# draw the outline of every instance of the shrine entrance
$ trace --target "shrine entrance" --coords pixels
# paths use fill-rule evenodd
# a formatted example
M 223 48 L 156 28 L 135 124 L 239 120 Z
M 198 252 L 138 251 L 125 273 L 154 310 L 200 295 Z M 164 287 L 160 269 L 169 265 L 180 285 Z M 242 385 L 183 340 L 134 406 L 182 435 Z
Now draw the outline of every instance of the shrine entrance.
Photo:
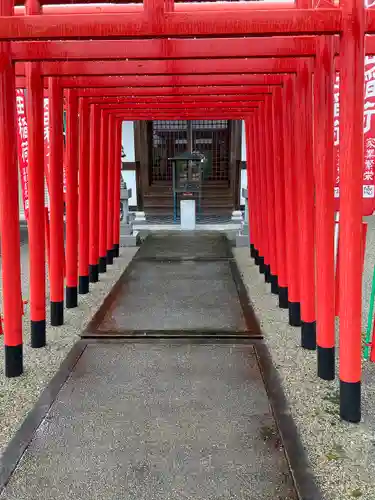
M 203 176 L 202 214 L 208 216 L 230 217 L 233 210 L 239 208 L 239 173 L 241 158 L 241 122 L 233 120 L 156 120 L 147 122 L 139 122 L 138 127 L 142 131 L 136 154 L 141 170 L 144 209 L 147 216 L 173 217 L 172 163 L 169 159 L 188 151 L 195 151 L 203 154 L 207 159 L 207 164 Z
M 229 186 L 230 173 L 229 164 L 229 120 L 171 120 L 165 121 L 157 120 L 152 122 L 152 151 L 151 182 L 166 181 L 172 183 L 172 165 L 169 159 L 191 150 L 203 153 L 208 161 L 208 167 L 204 173 L 204 179 L 207 183 L 214 182 L 220 182 Z

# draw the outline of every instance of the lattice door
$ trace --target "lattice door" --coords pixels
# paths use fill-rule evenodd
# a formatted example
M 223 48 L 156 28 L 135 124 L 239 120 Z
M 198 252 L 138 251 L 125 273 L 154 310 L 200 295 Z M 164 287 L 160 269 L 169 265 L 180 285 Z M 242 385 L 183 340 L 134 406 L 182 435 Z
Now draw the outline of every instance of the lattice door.
M 191 123 L 192 129 L 193 145 L 193 149 L 204 153 L 209 159 L 209 165 L 205 174 L 205 180 L 222 181 L 227 181 L 229 177 L 229 122 L 226 120 L 193 120 Z M 168 121 L 153 121 L 152 132 L 152 182 L 163 181 L 172 181 L 172 163 L 167 159 L 187 151 L 187 137 L 188 122 L 185 120 L 170 120 Z

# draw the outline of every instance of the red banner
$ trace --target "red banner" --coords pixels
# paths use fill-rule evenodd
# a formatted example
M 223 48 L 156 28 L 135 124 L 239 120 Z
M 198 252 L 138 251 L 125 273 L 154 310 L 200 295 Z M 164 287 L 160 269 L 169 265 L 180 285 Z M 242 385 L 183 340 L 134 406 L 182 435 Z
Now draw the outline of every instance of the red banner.
M 339 130 L 339 74 L 337 71 L 334 84 L 334 151 L 335 173 L 334 195 L 335 199 L 335 211 L 339 211 L 339 180 L 340 170 L 339 147 L 339 141 L 340 137 Z
M 45 175 L 47 186 L 48 194 L 49 192 L 49 157 L 50 153 L 49 132 L 49 99 L 44 97 L 44 163 Z
M 48 190 L 49 194 L 49 184 L 50 162 L 50 145 L 49 112 L 49 99 L 47 96 L 44 100 L 44 141 L 45 163 L 45 173 Z M 66 190 L 66 175 L 65 160 L 63 166 L 63 191 L 65 196 Z
M 363 184 L 363 215 L 371 215 L 375 209 L 375 125 L 373 117 L 375 113 L 375 56 L 365 56 L 365 87 L 364 110 L 364 161 Z
M 362 191 L 363 193 L 363 206 L 362 215 L 371 215 L 375 209 L 375 119 L 372 118 L 375 113 L 375 56 L 365 56 L 365 72 L 364 77 L 365 81 L 364 104 L 364 162 Z M 339 129 L 339 75 L 337 72 L 334 87 L 334 130 L 335 178 L 334 197 L 335 195 L 335 210 L 339 211 L 339 191 L 340 172 L 339 149 L 340 138 Z
M 24 211 L 26 220 L 28 219 L 29 213 L 28 177 L 28 132 L 26 112 L 25 101 L 25 94 L 23 89 L 16 89 L 16 106 L 18 129 L 17 139 L 18 151 L 18 160 L 20 172 L 21 183 Z

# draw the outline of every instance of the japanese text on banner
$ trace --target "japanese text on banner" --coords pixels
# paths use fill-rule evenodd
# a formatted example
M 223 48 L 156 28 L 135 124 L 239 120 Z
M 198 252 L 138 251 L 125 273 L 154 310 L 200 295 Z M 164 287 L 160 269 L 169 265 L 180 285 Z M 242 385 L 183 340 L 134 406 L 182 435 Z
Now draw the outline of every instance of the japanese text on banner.
M 18 131 L 17 135 L 18 155 L 18 160 L 20 173 L 22 194 L 25 217 L 27 221 L 29 214 L 29 205 L 28 182 L 28 130 L 25 103 L 25 94 L 23 89 L 16 89 L 16 100 L 17 126 Z
M 375 56 L 365 56 L 365 69 L 364 78 L 365 82 L 364 97 L 364 113 L 363 117 L 364 137 L 364 165 L 362 182 L 363 204 L 363 215 L 371 215 L 375 209 L 375 116 L 375 77 Z M 339 97 L 339 74 L 336 73 L 334 88 L 334 144 L 335 166 L 335 181 L 334 185 L 335 209 L 339 211 L 339 202 L 340 190 L 339 186 L 340 180 L 340 171 L 339 150 L 340 146 L 339 121 L 340 108 Z
M 337 71 L 334 86 L 334 150 L 335 172 L 336 172 L 335 176 L 334 193 L 335 199 L 339 199 L 339 177 L 340 173 L 339 150 L 340 137 L 339 130 L 339 74 Z
M 49 194 L 50 190 L 49 179 L 50 154 L 49 133 L 49 99 L 44 97 L 43 127 L 44 125 L 44 163 L 45 181 L 47 185 L 47 196 L 45 200 L 45 206 L 48 207 L 49 205 Z
M 375 198 L 375 173 L 374 169 L 375 165 L 375 125 L 373 116 L 375 113 L 375 56 L 365 56 L 365 85 L 364 108 L 364 161 L 363 184 L 363 199 Z M 371 201 L 372 210 L 374 207 Z

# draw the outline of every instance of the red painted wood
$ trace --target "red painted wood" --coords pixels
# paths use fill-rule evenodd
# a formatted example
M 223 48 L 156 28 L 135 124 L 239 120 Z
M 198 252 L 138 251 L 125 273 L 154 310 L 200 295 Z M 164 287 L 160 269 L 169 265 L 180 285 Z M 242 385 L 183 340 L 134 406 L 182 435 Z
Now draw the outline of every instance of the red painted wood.
M 75 91 L 72 89 L 67 91 L 66 99 L 67 103 L 67 110 L 66 151 L 66 251 L 66 286 L 72 288 L 77 287 L 78 281 L 78 185 L 78 99 Z
M 89 206 L 90 207 L 89 234 L 89 264 L 92 266 L 97 266 L 99 261 L 99 201 L 100 161 L 100 140 L 101 134 L 100 129 L 101 125 L 100 110 L 97 105 L 90 105 L 90 171 L 89 175 L 90 183 Z
M 48 207 L 45 207 L 44 212 L 44 217 L 45 237 L 45 244 L 46 254 L 47 264 L 49 272 L 49 276 L 50 274 L 51 261 L 50 240 L 50 226 L 49 211 Z
M 366 9 L 365 14 L 365 29 L 367 34 L 375 33 L 375 10 L 373 9 Z M 371 53 L 373 53 L 371 48 Z
M 228 75 L 206 75 L 163 75 L 121 76 L 117 75 L 107 76 L 79 76 L 61 77 L 60 81 L 62 86 L 67 87 L 123 87 L 140 88 L 155 87 L 159 88 L 164 87 L 168 87 L 172 89 L 176 89 L 177 94 L 180 88 L 186 86 L 201 86 L 208 87 L 214 85 L 238 85 L 263 84 L 269 85 L 274 84 L 282 84 L 284 79 L 283 74 L 246 74 L 242 75 L 238 74 Z M 25 88 L 25 81 L 24 77 L 17 77 L 16 83 L 18 88 Z
M 301 320 L 308 323 L 315 321 L 315 273 L 314 250 L 314 182 L 313 173 L 312 100 L 311 74 L 306 66 L 297 78 L 297 105 L 295 109 L 295 141 L 296 154 L 295 173 L 297 181 L 298 232 L 299 236 L 299 250 L 300 254 L 299 271 L 301 298 Z
M 113 229 L 113 241 L 114 245 L 119 245 L 120 243 L 120 183 L 122 162 L 121 157 L 122 135 L 122 120 L 117 120 L 115 126 L 115 140 L 114 163 L 114 181 L 113 185 L 114 189 L 114 206 Z
M 195 74 L 236 73 L 242 74 L 251 73 L 281 73 L 294 72 L 304 64 L 306 58 L 287 57 L 283 58 L 257 58 L 240 59 L 222 58 L 219 63 L 214 59 L 204 60 L 200 59 L 168 60 L 152 60 L 148 61 L 140 60 L 104 61 L 47 61 L 41 63 L 42 74 L 55 76 L 112 75 L 148 75 L 169 74 L 173 75 L 184 74 L 191 76 Z M 16 63 L 16 75 L 21 76 L 25 75 L 24 62 Z
M 108 178 L 107 195 L 107 252 L 112 253 L 114 241 L 113 238 L 114 205 L 114 194 L 115 172 L 115 152 L 116 130 L 116 120 L 114 116 L 110 114 L 108 125 L 108 149 L 107 153 L 108 161 L 107 176 Z
M 90 129 L 90 121 L 89 104 L 86 99 L 80 97 L 79 102 L 79 189 L 79 205 L 78 209 L 79 227 L 79 263 L 78 272 L 80 277 L 84 277 L 89 276 L 89 211 L 90 207 L 89 202 L 90 161 L 90 143 L 89 139 Z
M 255 197 L 255 188 L 254 165 L 255 162 L 254 149 L 252 138 L 252 126 L 251 117 L 245 120 L 245 127 L 244 131 L 246 139 L 246 161 L 247 179 L 248 201 L 248 214 L 249 220 L 247 221 L 249 226 L 249 241 L 256 248 L 257 234 Z
M 99 257 L 106 260 L 107 252 L 107 205 L 108 183 L 108 126 L 109 118 L 108 114 L 101 110 L 100 147 L 100 171 L 99 194 Z
M 265 147 L 264 152 L 264 172 L 263 172 L 265 184 L 266 223 L 269 255 L 269 261 L 271 272 L 274 276 L 277 276 L 278 272 L 276 249 L 277 240 L 276 242 L 275 215 L 275 202 L 274 183 L 273 166 L 274 160 L 273 156 L 274 152 L 274 145 L 272 139 L 272 103 L 271 98 L 269 95 L 264 102 L 262 115 L 264 130 L 265 131 L 264 142 Z
M 296 134 L 293 129 L 294 119 L 294 106 L 295 86 L 294 77 L 289 77 L 286 82 L 284 99 L 283 104 L 283 115 L 284 139 L 285 193 L 286 229 L 286 249 L 287 265 L 288 295 L 289 301 L 295 303 L 300 301 L 300 286 L 298 273 L 295 271 L 299 269 L 299 235 L 297 215 L 297 194 L 295 174 L 295 168 L 296 160 L 294 152 L 294 145 L 293 138 Z
M 274 146 L 273 167 L 275 206 L 274 205 L 275 215 L 276 254 L 277 260 L 277 273 L 279 286 L 287 287 L 286 247 L 285 220 L 286 222 L 285 199 L 284 157 L 284 134 L 283 125 L 282 102 L 283 97 L 281 88 L 276 88 L 272 105 L 273 120 L 272 118 L 272 137 Z
M 335 289 L 334 284 L 335 280 L 334 259 L 334 170 L 333 131 L 333 83 L 334 77 L 332 41 L 330 37 L 322 37 L 317 46 L 317 56 L 315 66 L 314 97 L 314 167 L 315 183 L 316 243 L 316 265 L 319 270 L 316 274 L 316 293 L 317 345 L 324 348 L 332 348 L 335 344 L 335 316 L 334 305 Z
M 218 105 L 215 107 L 220 107 L 221 103 L 232 103 L 230 104 L 245 103 L 255 101 L 263 101 L 266 95 L 270 96 L 271 92 L 263 92 L 265 93 L 241 94 L 235 94 L 228 96 L 217 95 L 175 96 L 166 96 L 156 97 L 152 96 L 148 97 L 144 96 L 138 97 L 135 96 L 131 97 L 127 96 L 107 97 L 100 96 L 88 99 L 89 104 L 100 104 L 104 106 L 116 104 L 130 106 L 141 106 L 168 104 L 173 106 L 186 104 L 191 105 L 195 103 L 199 106 L 204 105 L 211 105 L 214 103 Z
M 22 346 L 22 310 L 21 299 L 20 239 L 19 218 L 19 213 L 17 151 L 15 145 L 16 129 L 14 72 L 10 56 L 5 45 L 0 43 L 0 62 L 2 70 L 0 74 L 0 83 L 2 91 L 0 93 L 0 223 L 1 240 L 2 302 L 4 341 L 4 346 Z M 6 13 L 6 2 L 2 0 L 0 4 L 0 14 Z M 19 374 L 22 374 L 22 359 L 19 368 Z M 6 375 L 8 375 L 7 370 L 7 357 L 6 361 Z
M 261 256 L 262 240 L 262 227 L 259 196 L 260 196 L 258 175 L 259 171 L 258 167 L 259 163 L 259 146 L 256 130 L 256 122 L 255 115 L 253 114 L 248 117 L 249 129 L 249 138 L 248 143 L 251 145 L 253 161 L 251 165 L 251 176 L 253 183 L 251 204 L 254 217 L 254 224 L 255 228 L 254 235 L 254 240 L 253 240 L 255 248 Z
M 362 299 L 362 277 L 361 266 L 358 256 L 361 250 L 362 199 L 363 153 L 363 110 L 364 88 L 364 38 L 365 20 L 363 4 L 360 0 L 346 0 L 343 6 L 343 31 L 341 39 L 341 51 L 346 56 L 341 59 L 340 78 L 340 127 L 341 131 L 340 142 L 340 268 L 346 271 L 340 272 L 340 380 L 346 382 L 359 382 L 361 378 L 361 321 Z
M 172 110 L 176 111 L 183 110 L 187 111 L 199 109 L 200 110 L 211 109 L 216 110 L 218 107 L 224 111 L 229 109 L 245 111 L 258 106 L 260 102 L 263 102 L 264 97 L 260 97 L 258 101 L 254 101 L 250 100 L 246 101 L 221 102 L 219 98 L 216 102 L 195 102 L 185 103 L 181 102 L 175 103 L 164 103 L 160 102 L 150 103 L 139 103 L 135 104 L 129 103 L 124 104 L 120 103 L 112 103 L 114 104 L 105 103 L 101 104 L 101 109 L 109 110 L 113 109 L 124 110 L 132 110 L 136 109 L 138 111 L 150 110 L 151 113 L 154 110 L 161 110 L 159 111 Z
M 266 154 L 267 143 L 266 142 L 266 134 L 264 112 L 264 107 L 262 106 L 255 114 L 255 130 L 257 135 L 258 151 L 258 181 L 257 185 L 259 188 L 259 200 L 261 229 L 261 256 L 264 257 L 264 262 L 266 265 L 270 265 L 270 248 L 269 229 L 267 217 L 267 185 L 265 173 L 267 167 Z
M 142 2 L 134 1 L 134 3 L 110 4 L 95 5 L 92 1 L 87 4 L 71 5 L 45 5 L 41 8 L 44 15 L 85 14 L 110 13 L 114 14 L 135 13 L 143 13 L 143 7 Z M 249 10 L 280 9 L 280 4 L 276 2 L 272 3 L 270 2 L 265 5 L 261 3 L 259 4 L 251 4 L 248 6 L 241 4 L 235 4 L 227 3 L 227 8 L 237 11 Z M 174 4 L 173 10 L 177 12 L 194 11 L 198 10 L 194 2 L 180 2 Z M 223 4 L 217 5 L 210 0 L 209 2 L 199 2 L 199 10 L 212 11 L 223 10 Z M 14 11 L 14 15 L 19 16 L 24 15 L 24 6 L 15 6 Z M 286 2 L 282 4 L 284 9 L 294 9 L 296 5 L 292 2 Z
M 246 9 L 240 12 L 229 7 L 213 13 L 209 11 L 167 13 L 159 23 L 150 23 L 142 13 L 123 13 L 119 19 L 118 14 L 77 14 L 65 15 L 33 16 L 31 20 L 28 16 L 13 17 L 5 16 L 0 18 L 0 39 L 4 40 L 35 39 L 94 38 L 140 37 L 212 35 L 241 35 L 248 36 L 253 34 L 271 35 L 293 33 L 306 34 L 314 34 L 324 32 L 336 33 L 340 32 L 341 14 L 339 9 L 292 9 L 258 10 Z
M 49 166 L 50 212 L 50 233 L 52 236 L 50 244 L 51 255 L 50 270 L 50 300 L 53 302 L 62 302 L 64 299 L 64 262 L 65 258 L 64 241 L 64 204 L 63 179 L 63 91 L 57 79 L 49 78 L 49 124 L 50 146 Z
M 28 125 L 28 145 L 29 149 L 28 156 L 29 215 L 28 228 L 30 287 L 30 318 L 32 322 L 44 321 L 46 317 L 45 304 L 45 295 L 46 291 L 45 284 L 46 279 L 45 270 L 45 232 L 41 228 L 45 219 L 44 208 L 45 204 L 44 169 L 43 103 L 43 89 L 39 63 L 28 63 L 27 69 L 27 96 L 26 101 Z
M 172 98 L 185 100 L 185 98 L 191 99 L 195 97 L 208 97 L 221 96 L 227 98 L 234 96 L 242 96 L 246 99 L 248 95 L 270 93 L 272 92 L 276 85 L 256 85 L 220 86 L 216 86 L 160 87 L 140 87 L 126 88 L 122 87 L 108 88 L 88 88 L 78 90 L 78 95 L 89 98 L 90 100 L 98 97 L 102 98 L 103 102 L 116 96 L 121 98 L 130 97 L 137 99 L 150 98 L 162 98 L 168 100 Z
M 232 119 L 237 119 L 241 120 L 246 118 L 249 113 L 247 112 L 243 112 L 229 111 L 225 113 L 218 111 L 213 111 L 204 109 L 196 112 L 190 110 L 188 114 L 182 111 L 174 111 L 162 113 L 155 113 L 149 112 L 132 114 L 131 112 L 121 113 L 115 113 L 116 116 L 125 120 L 169 120 L 173 119 L 177 120 L 184 119 L 215 119 L 219 120 Z
M 259 45 L 259 38 L 246 38 L 246 43 L 240 38 L 225 38 L 175 39 L 163 40 L 159 39 L 141 40 L 108 40 L 104 43 L 98 40 L 92 40 L 89 45 L 84 40 L 47 41 L 33 41 L 11 42 L 11 48 L 12 58 L 17 61 L 50 60 L 96 60 L 144 59 L 148 61 L 154 59 L 208 58 L 255 57 L 315 56 L 316 38 L 312 36 L 295 38 L 285 36 L 274 38 L 264 38 Z M 64 10 L 68 7 L 64 6 Z

